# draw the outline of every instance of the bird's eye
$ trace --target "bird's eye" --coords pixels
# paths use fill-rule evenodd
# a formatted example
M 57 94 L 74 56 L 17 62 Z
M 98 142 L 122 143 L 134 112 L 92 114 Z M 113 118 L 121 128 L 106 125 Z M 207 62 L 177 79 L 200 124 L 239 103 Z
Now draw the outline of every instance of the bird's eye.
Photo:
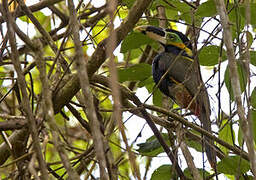
M 173 40 L 175 40 L 175 36 L 172 34 L 167 34 L 168 39 Z

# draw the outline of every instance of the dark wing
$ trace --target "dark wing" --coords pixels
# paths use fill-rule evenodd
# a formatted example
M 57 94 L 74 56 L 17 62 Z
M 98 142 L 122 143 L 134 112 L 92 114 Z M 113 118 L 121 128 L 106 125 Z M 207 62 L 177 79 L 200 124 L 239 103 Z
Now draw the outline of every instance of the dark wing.
M 168 73 L 164 79 L 160 82 L 159 88 L 164 94 L 170 97 L 181 107 L 186 108 L 190 104 L 190 107 L 189 109 L 197 115 L 198 110 L 197 109 L 195 103 L 190 103 L 195 95 L 197 90 L 198 85 L 196 80 L 196 76 L 193 73 L 193 60 L 189 58 L 183 56 L 176 58 L 177 56 L 171 53 L 162 52 L 156 57 L 153 62 L 153 77 L 155 82 L 158 83 L 167 70 L 169 69 Z
M 189 106 L 189 110 L 193 112 L 200 120 L 204 129 L 210 131 L 211 131 L 210 110 L 210 106 L 208 94 L 201 78 L 197 64 L 194 63 L 193 60 L 187 57 L 181 56 L 177 58 L 177 55 L 170 53 L 164 52 L 156 56 L 153 62 L 153 77 L 157 85 L 158 83 L 167 70 L 169 72 L 165 77 L 160 83 L 159 88 L 164 94 L 172 98 L 180 107 L 185 108 Z M 213 141 L 207 138 L 206 137 L 205 145 L 206 153 L 210 163 L 214 168 L 216 164 L 215 152 L 210 145 L 213 145 Z

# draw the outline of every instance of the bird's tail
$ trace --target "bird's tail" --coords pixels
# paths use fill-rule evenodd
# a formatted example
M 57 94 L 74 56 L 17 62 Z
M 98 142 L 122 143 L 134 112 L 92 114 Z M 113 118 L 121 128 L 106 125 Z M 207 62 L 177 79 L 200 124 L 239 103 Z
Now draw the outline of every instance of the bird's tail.
M 205 153 L 206 151 L 207 158 L 212 168 L 216 169 L 216 152 L 214 148 L 214 142 L 213 140 L 209 138 L 204 136 L 203 138 L 203 142 L 205 149 Z M 211 132 L 211 124 L 210 117 L 207 112 L 206 112 L 204 108 L 203 109 L 200 114 L 199 118 L 202 124 L 203 128 L 209 132 Z

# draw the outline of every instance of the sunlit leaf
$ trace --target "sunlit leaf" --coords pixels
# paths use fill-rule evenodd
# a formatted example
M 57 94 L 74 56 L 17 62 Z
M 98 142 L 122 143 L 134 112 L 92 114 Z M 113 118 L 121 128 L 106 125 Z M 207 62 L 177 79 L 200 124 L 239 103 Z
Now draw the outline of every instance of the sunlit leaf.
M 125 19 L 128 14 L 128 9 L 126 8 L 121 7 L 118 12 L 118 14 L 121 19 Z
M 105 39 L 105 38 L 109 36 L 109 32 L 105 21 L 101 20 L 100 21 L 99 20 L 97 24 L 92 30 L 92 31 L 94 42 L 95 40 L 97 44 L 98 43 Z
M 51 18 L 50 16 L 46 16 L 45 14 L 40 11 L 36 11 L 38 12 L 34 12 L 33 14 L 35 17 L 39 22 L 44 29 L 49 32 L 51 29 Z M 23 17 L 19 17 L 19 19 L 25 22 L 27 22 L 31 23 L 31 20 L 26 16 L 21 16 Z

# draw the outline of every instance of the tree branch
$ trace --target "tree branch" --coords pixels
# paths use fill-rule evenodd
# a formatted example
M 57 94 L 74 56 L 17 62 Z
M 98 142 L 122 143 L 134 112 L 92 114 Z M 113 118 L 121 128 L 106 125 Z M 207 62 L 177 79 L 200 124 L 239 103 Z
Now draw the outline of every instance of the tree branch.
M 241 96 L 241 91 L 238 72 L 237 67 L 235 55 L 233 45 L 231 27 L 230 29 L 231 24 L 230 24 L 225 4 L 223 0 L 215 0 L 217 11 L 220 16 L 221 23 L 223 28 L 223 32 L 224 42 L 227 49 L 228 62 L 228 66 L 231 80 L 232 88 L 237 105 L 237 109 L 238 115 L 240 119 L 242 132 L 246 143 L 250 160 L 251 168 L 254 175 L 255 177 L 256 175 L 256 161 L 255 156 L 256 156 L 254 148 L 254 142 L 253 137 L 252 126 L 248 125 L 253 123 L 249 122 L 252 119 L 246 117 L 245 111 L 243 107 Z
M 13 63 L 15 69 L 17 73 L 18 84 L 20 89 L 21 89 L 22 97 L 23 97 L 22 101 L 25 113 L 27 117 L 29 124 L 29 128 L 32 135 L 32 137 L 34 144 L 33 144 L 37 157 L 41 171 L 42 175 L 42 179 L 47 180 L 48 178 L 48 174 L 45 161 L 44 160 L 41 149 L 38 134 L 38 130 L 36 126 L 36 122 L 31 108 L 30 107 L 29 98 L 26 89 L 26 83 L 24 74 L 23 74 L 19 60 L 19 55 L 17 49 L 15 34 L 13 28 L 13 26 L 11 18 L 13 18 L 10 13 L 8 8 L 8 4 L 7 0 L 3 1 L 4 12 L 6 13 L 7 21 L 7 31 L 12 52 L 11 55 L 11 59 Z
M 40 1 L 40 2 L 30 6 L 29 9 L 33 12 L 38 11 L 47 7 L 53 5 L 62 1 L 64 0 L 44 0 Z M 26 14 L 22 11 L 22 9 L 21 8 L 17 8 L 16 11 L 11 13 L 11 16 L 14 16 L 15 14 L 15 18 L 20 17 Z M 4 23 L 5 22 L 7 21 L 1 16 L 0 17 L 0 24 Z
M 106 171 L 107 167 L 103 137 L 101 130 L 100 123 L 97 116 L 95 108 L 94 99 L 92 94 L 90 90 L 90 86 L 89 81 L 87 70 L 86 61 L 85 57 L 83 53 L 82 45 L 80 41 L 79 28 L 78 19 L 77 21 L 76 13 L 73 2 L 72 0 L 68 0 L 68 4 L 70 15 L 70 26 L 73 28 L 72 31 L 74 39 L 75 48 L 76 52 L 76 65 L 78 73 L 80 83 L 83 95 L 83 100 L 82 98 L 83 104 L 87 105 L 86 106 L 86 114 L 89 120 L 90 125 L 90 129 L 93 129 L 92 134 L 93 142 L 96 155 L 96 156 L 98 160 L 100 171 L 100 176 L 102 180 L 109 180 L 108 175 Z
M 224 141 L 223 141 L 215 136 L 210 132 L 193 123 L 192 123 L 175 113 L 169 111 L 165 109 L 158 107 L 145 104 L 143 104 L 144 107 L 150 110 L 156 111 L 163 114 L 168 115 L 166 116 L 171 117 L 173 121 L 177 121 L 184 125 L 193 129 L 207 137 L 215 141 L 221 145 L 231 150 L 236 154 L 247 160 L 249 160 L 248 154 L 245 152 L 243 150 L 231 145 L 228 143 Z M 132 101 L 134 101 L 135 96 L 132 91 L 131 91 L 126 87 L 120 84 L 118 85 L 121 87 L 119 87 L 122 94 L 126 98 Z M 98 75 L 95 75 L 92 77 L 92 81 L 96 83 L 96 82 L 108 87 L 109 86 L 108 81 L 109 81 L 107 77 L 102 76 Z M 168 122 L 163 122 L 156 119 L 156 122 L 167 127 L 169 126 L 171 122 L 167 123 Z
M 117 34 L 116 45 L 115 43 L 114 50 L 126 36 L 132 29 L 139 19 L 145 10 L 152 0 L 148 0 L 140 1 L 142 0 L 137 0 L 134 4 L 132 8 L 131 8 L 127 17 L 124 21 L 120 26 L 119 28 L 115 29 L 115 34 Z M 55 113 L 58 113 L 61 109 L 64 106 L 68 103 L 79 90 L 80 88 L 79 81 L 78 77 L 74 76 L 72 76 L 70 80 L 68 82 L 56 95 L 53 100 Z M 106 44 L 109 38 L 107 38 L 99 43 L 97 48 L 93 54 L 90 58 L 88 62 L 87 68 L 88 70 L 88 77 L 91 78 L 92 76 L 100 67 L 105 61 L 107 57 L 106 52 Z

